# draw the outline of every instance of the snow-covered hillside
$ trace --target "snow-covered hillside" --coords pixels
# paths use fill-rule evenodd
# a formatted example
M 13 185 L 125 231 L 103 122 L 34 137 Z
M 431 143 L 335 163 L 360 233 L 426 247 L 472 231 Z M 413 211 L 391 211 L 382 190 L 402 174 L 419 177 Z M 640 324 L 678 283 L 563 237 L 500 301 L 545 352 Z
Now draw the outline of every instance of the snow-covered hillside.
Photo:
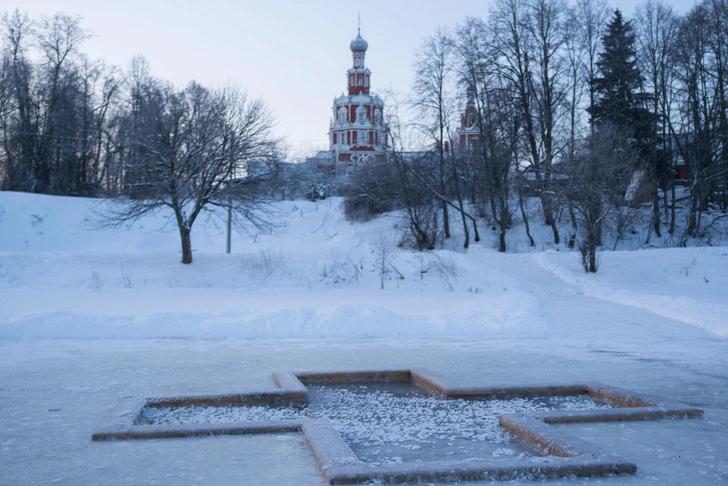
M 200 220 L 193 229 L 194 264 L 180 265 L 178 233 L 161 214 L 121 230 L 99 229 L 91 224 L 102 204 L 99 200 L 0 192 L 0 338 L 71 338 L 75 339 L 333 337 L 511 336 L 548 334 L 551 330 L 541 317 L 542 300 L 550 294 L 577 294 L 639 308 L 709 331 L 715 336 L 728 337 L 728 247 L 602 252 L 600 272 L 595 275 L 584 275 L 576 253 L 563 248 L 501 255 L 492 249 L 492 234 L 465 252 L 456 239 L 438 252 L 420 253 L 398 248 L 390 237 L 397 215 L 391 215 L 360 225 L 344 220 L 338 199 L 279 203 L 283 221 L 277 230 L 266 233 L 235 233 L 232 254 L 226 255 L 224 226 L 219 219 Z M 392 258 L 382 279 L 381 258 Z M 530 250 L 517 240 L 512 248 Z

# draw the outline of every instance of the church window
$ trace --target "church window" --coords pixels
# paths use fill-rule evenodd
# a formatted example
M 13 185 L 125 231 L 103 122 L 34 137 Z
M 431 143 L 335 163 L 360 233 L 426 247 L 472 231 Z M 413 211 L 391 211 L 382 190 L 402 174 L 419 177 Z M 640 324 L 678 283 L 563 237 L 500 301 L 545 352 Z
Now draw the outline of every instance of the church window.
M 367 117 L 366 114 L 366 107 L 360 104 L 356 110 L 356 122 L 361 125 L 365 123 Z

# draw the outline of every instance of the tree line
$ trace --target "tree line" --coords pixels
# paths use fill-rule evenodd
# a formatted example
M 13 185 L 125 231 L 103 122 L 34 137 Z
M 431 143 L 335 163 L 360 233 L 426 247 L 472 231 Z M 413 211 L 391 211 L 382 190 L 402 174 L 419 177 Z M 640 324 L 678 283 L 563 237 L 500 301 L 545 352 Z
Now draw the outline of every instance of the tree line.
M 0 189 L 62 195 L 111 196 L 124 203 L 109 211 L 108 224 L 120 224 L 166 207 L 180 232 L 184 263 L 192 262 L 189 234 L 196 218 L 212 206 L 225 206 L 254 224 L 265 224 L 260 205 L 272 197 L 297 197 L 314 185 L 337 185 L 350 218 L 364 219 L 388 210 L 402 210 L 402 238 L 418 249 L 431 249 L 451 235 L 454 220 L 461 224 L 466 246 L 480 238 L 478 222 L 498 232 L 498 251 L 507 251 L 507 234 L 520 219 L 532 245 L 530 201 L 539 201 L 538 223 L 549 226 L 554 243 L 579 247 L 586 270 L 596 272 L 596 252 L 605 231 L 624 232 L 633 201 L 647 200 L 652 206 L 648 238 L 668 232 L 681 245 L 704 232 L 728 211 L 728 0 L 702 0 L 683 16 L 659 0 L 644 0 L 630 20 L 601 0 L 496 0 L 486 18 L 469 17 L 452 29 L 441 29 L 424 39 L 414 58 L 415 82 L 408 96 L 388 101 L 391 148 L 388 163 L 364 165 L 337 182 L 308 166 L 280 164 L 280 145 L 272 133 L 276 121 L 264 103 L 235 87 L 209 88 L 193 82 L 181 90 L 151 75 L 146 60 L 135 57 L 125 71 L 87 58 L 80 49 L 89 36 L 79 18 L 61 13 L 34 21 L 18 11 L 3 14 L 0 23 Z M 686 166 L 686 196 L 676 188 L 675 169 L 678 161 Z M 675 208 L 686 203 L 688 219 L 681 221 Z M 464 137 L 476 135 L 477 143 L 463 143 Z M 399 105 L 413 116 L 400 116 Z
M 126 72 L 89 59 L 80 51 L 81 43 L 89 37 L 79 18 L 61 13 L 35 21 L 17 10 L 3 15 L 0 22 L 1 47 L 0 70 L 0 189 L 59 195 L 108 197 L 111 202 L 98 224 L 119 225 L 134 221 L 143 215 L 165 209 L 180 232 L 183 264 L 192 262 L 191 227 L 199 215 L 214 206 L 224 206 L 254 224 L 262 224 L 261 201 L 262 181 L 268 173 L 266 163 L 277 158 L 278 141 L 274 137 L 275 118 L 262 100 L 251 98 L 238 87 L 209 88 L 193 82 L 181 90 L 151 75 L 147 61 L 140 57 L 132 60 Z M 252 171 L 249 164 L 258 164 Z
M 728 211 L 728 107 L 726 95 L 728 68 L 728 1 L 702 0 L 683 16 L 659 0 L 646 0 L 637 6 L 634 19 L 627 19 L 604 0 L 578 0 L 571 6 L 563 0 L 497 0 L 485 18 L 468 18 L 453 29 L 440 29 L 423 41 L 415 56 L 415 82 L 405 106 L 413 111 L 415 123 L 398 123 L 397 116 L 390 116 L 393 167 L 370 168 L 356 176 L 349 186 L 349 210 L 354 216 L 399 205 L 405 207 L 406 230 L 419 248 L 431 248 L 436 240 L 450 237 L 450 212 L 460 213 L 468 247 L 470 222 L 478 238 L 472 210 L 499 233 L 498 251 L 506 251 L 506 236 L 516 216 L 521 219 L 532 245 L 526 201 L 535 197 L 540 203 L 540 221 L 550 227 L 556 245 L 563 239 L 557 218 L 569 220 L 567 242 L 581 250 L 586 271 L 596 271 L 596 253 L 604 231 L 624 232 L 629 205 L 646 200 L 652 206 L 648 238 L 668 232 L 679 246 L 698 236 Z M 687 202 L 679 200 L 675 173 L 678 162 L 686 167 Z M 464 146 L 457 137 L 465 125 L 481 142 Z M 385 187 L 382 171 L 399 178 L 395 190 Z M 689 207 L 684 223 L 676 219 L 676 206 L 686 203 Z M 403 149 L 413 142 L 423 149 L 417 154 Z M 383 198 L 384 194 L 397 194 L 396 200 Z

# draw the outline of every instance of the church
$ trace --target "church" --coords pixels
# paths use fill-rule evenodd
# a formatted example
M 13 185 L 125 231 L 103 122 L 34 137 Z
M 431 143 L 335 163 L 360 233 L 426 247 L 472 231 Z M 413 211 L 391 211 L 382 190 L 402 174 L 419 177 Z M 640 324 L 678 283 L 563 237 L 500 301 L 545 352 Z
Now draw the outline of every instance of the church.
M 363 39 L 359 30 L 355 39 L 351 41 L 350 47 L 353 58 L 353 65 L 347 72 L 348 93 L 334 99 L 329 134 L 330 150 L 336 165 L 355 166 L 359 164 L 386 160 L 385 148 L 388 144 L 388 134 L 383 115 L 384 103 L 380 98 L 370 93 L 371 81 L 371 71 L 365 66 L 365 55 L 369 44 Z
M 365 66 L 365 57 L 368 46 L 359 29 L 356 36 L 350 44 L 353 60 L 352 66 L 347 72 L 347 92 L 334 99 L 329 129 L 329 150 L 320 152 L 314 157 L 306 161 L 327 172 L 332 171 L 338 174 L 346 173 L 348 169 L 369 163 L 386 161 L 389 142 L 388 127 L 384 119 L 384 104 L 381 98 L 371 93 L 371 71 Z M 468 90 L 468 96 L 465 112 L 453 140 L 454 146 L 472 152 L 477 146 L 480 140 L 474 101 L 472 92 Z M 418 152 L 407 155 L 422 155 Z

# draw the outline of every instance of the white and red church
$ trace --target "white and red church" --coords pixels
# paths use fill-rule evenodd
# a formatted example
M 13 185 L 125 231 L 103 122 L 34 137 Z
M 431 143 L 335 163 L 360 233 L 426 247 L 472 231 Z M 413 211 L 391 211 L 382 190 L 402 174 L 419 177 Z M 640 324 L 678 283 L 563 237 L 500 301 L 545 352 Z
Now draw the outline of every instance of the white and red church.
M 370 94 L 371 72 L 365 65 L 365 55 L 368 45 L 359 32 L 350 45 L 353 57 L 353 65 L 347 73 L 348 92 L 334 100 L 332 116 L 329 133 L 330 150 L 336 165 L 356 166 L 360 164 L 386 160 L 385 148 L 388 144 L 388 134 L 383 115 L 384 103 L 379 97 Z
M 353 65 L 347 72 L 347 92 L 334 100 L 329 131 L 329 150 L 320 152 L 308 161 L 322 170 L 338 172 L 338 168 L 351 168 L 371 162 L 383 162 L 387 160 L 388 128 L 384 120 L 384 104 L 381 98 L 370 93 L 371 85 L 371 71 L 365 66 L 365 55 L 369 44 L 363 39 L 360 30 L 350 44 L 353 58 Z M 476 123 L 476 112 L 472 93 L 468 91 L 468 97 L 465 112 L 452 142 L 458 147 L 471 151 L 477 147 L 480 138 Z

